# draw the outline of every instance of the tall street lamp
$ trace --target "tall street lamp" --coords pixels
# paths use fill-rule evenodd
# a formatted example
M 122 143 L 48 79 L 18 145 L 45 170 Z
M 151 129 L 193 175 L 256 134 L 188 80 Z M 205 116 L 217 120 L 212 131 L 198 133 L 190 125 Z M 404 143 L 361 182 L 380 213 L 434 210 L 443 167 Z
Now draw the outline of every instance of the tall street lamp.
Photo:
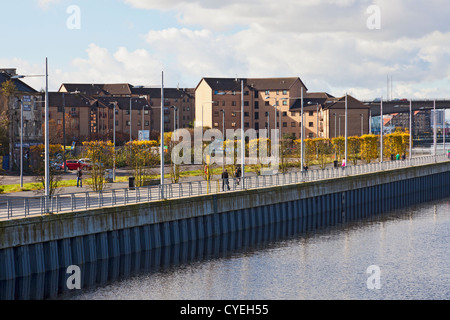
M 48 60 L 46 57 L 46 72 L 45 76 L 46 80 L 45 99 L 46 104 L 45 105 L 45 196 L 49 196 L 49 149 L 48 134 L 49 136 L 48 129 L 48 96 Z M 23 189 L 23 101 L 19 100 L 21 104 L 21 123 L 20 146 L 20 185 Z M 20 79 L 32 77 L 44 77 L 44 75 L 16 75 L 11 77 L 11 79 Z
M 303 173 L 304 169 L 304 137 L 305 133 L 304 118 L 304 89 L 302 86 L 301 91 L 301 95 L 300 97 L 296 97 L 284 98 L 281 100 L 296 100 L 300 99 L 301 101 L 301 130 L 300 134 L 301 142 L 301 170 Z
M 222 154 L 222 172 L 226 171 L 225 170 L 225 135 L 225 110 L 223 109 L 219 111 L 222 113 L 222 127 L 223 137 Z

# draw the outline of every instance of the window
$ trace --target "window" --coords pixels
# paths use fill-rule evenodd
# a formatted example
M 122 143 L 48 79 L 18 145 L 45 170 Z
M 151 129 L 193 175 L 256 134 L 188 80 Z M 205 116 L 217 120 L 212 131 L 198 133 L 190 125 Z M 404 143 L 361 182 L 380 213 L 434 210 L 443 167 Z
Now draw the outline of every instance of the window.
M 249 102 L 248 101 L 244 101 L 244 106 L 247 107 L 249 106 Z
M 130 111 L 127 109 L 125 112 L 126 115 L 130 115 Z
M 126 121 L 126 126 L 131 126 L 131 121 L 127 120 L 129 121 Z
M 236 123 L 234 121 L 231 125 L 232 127 L 236 127 Z
M 287 95 L 288 93 L 288 91 L 287 90 L 283 90 L 283 95 Z
M 266 93 L 265 94 L 268 96 L 270 95 L 270 91 L 268 90 L 264 92 Z
M 249 123 L 247 122 L 245 122 L 244 125 L 245 128 L 248 128 L 249 127 Z
M 291 127 L 296 127 L 296 122 L 291 122 Z
M 309 122 L 309 127 L 314 127 L 314 123 L 313 122 Z
M 309 113 L 309 116 L 313 116 L 314 114 L 313 110 L 312 112 L 311 110 Z
M 57 125 L 61 125 L 61 120 L 59 118 L 57 121 Z
M 219 123 L 214 123 L 214 127 L 219 127 Z
M 237 115 L 237 113 L 236 112 L 232 112 L 232 117 L 236 117 Z
M 149 115 L 149 110 L 144 110 L 144 115 Z
M 237 105 L 236 101 L 232 101 L 232 106 L 237 106 Z
M 269 107 L 270 106 L 270 102 L 266 101 L 265 104 L 265 106 Z
M 314 134 L 313 133 L 309 133 L 309 137 L 310 139 L 314 138 Z
M 218 117 L 219 115 L 219 111 L 215 111 L 214 114 L 215 117 Z
M 249 117 L 249 112 L 244 112 L 244 116 L 247 117 Z
M 119 121 L 116 121 L 115 124 L 115 126 L 119 126 Z
M 254 116 L 255 120 L 259 120 L 259 112 L 255 112 Z
M 254 105 L 254 109 L 259 109 L 259 103 L 257 100 Z
M 283 106 L 287 106 L 288 105 L 288 101 L 287 100 L 283 100 Z
M 287 122 L 283 122 L 283 126 L 285 129 L 288 125 Z
M 283 112 L 282 114 L 284 118 L 285 117 L 287 116 L 287 112 Z

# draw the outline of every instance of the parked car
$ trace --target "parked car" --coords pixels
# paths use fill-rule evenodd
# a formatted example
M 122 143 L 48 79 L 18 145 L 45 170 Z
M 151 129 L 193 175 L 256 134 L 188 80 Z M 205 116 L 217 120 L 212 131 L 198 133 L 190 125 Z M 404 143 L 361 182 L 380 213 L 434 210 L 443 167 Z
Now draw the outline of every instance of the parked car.
M 74 170 L 78 170 L 79 167 L 80 169 L 80 164 L 78 160 L 66 160 L 65 165 L 63 162 L 62 169 L 65 169 L 65 166 L 67 166 L 67 169 L 71 171 Z
M 92 164 L 90 159 L 85 158 L 78 160 L 81 169 L 84 170 L 91 170 L 92 168 Z

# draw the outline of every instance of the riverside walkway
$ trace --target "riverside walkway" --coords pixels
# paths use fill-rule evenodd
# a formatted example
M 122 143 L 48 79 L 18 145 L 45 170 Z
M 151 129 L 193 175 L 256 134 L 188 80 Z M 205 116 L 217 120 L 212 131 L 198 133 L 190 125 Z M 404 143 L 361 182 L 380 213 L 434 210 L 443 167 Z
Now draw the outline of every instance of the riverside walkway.
M 272 175 L 248 176 L 241 178 L 239 184 L 235 180 L 230 179 L 230 191 L 225 188 L 226 191 L 222 191 L 222 180 L 206 181 L 198 181 L 134 188 L 113 189 L 100 192 L 92 192 L 70 193 L 46 197 L 4 198 L 0 199 L 0 220 L 10 220 L 49 214 L 55 214 L 87 210 L 106 207 L 119 206 L 182 198 L 189 198 L 209 194 L 215 194 L 223 192 L 242 192 L 246 190 L 268 188 L 278 186 L 339 178 L 348 176 L 365 174 L 448 161 L 450 161 L 446 155 L 438 155 L 436 156 L 426 156 L 400 161 L 381 162 L 354 166 L 349 166 L 344 169 L 340 168 L 330 168 L 276 174 Z

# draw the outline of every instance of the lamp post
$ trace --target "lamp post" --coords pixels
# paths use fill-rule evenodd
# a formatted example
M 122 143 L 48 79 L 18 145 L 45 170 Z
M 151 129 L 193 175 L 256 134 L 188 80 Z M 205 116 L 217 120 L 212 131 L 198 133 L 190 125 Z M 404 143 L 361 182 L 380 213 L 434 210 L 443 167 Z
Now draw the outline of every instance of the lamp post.
M 412 100 L 410 100 L 410 104 L 409 108 L 410 112 L 409 123 L 409 131 L 410 135 L 409 140 L 409 158 L 411 161 L 412 157 L 412 146 L 413 138 L 412 140 L 413 135 L 412 128 L 412 115 L 413 117 L 412 110 Z
M 380 144 L 381 164 L 383 161 L 383 146 L 384 128 L 383 109 L 383 97 L 381 97 L 380 104 Z
M 433 105 L 433 111 L 434 127 L 433 134 L 434 152 L 434 156 L 438 155 L 437 154 L 437 122 L 436 105 L 436 100 L 434 100 Z
M 116 116 L 117 102 L 114 102 L 113 121 L 113 142 L 114 146 L 113 163 L 113 180 L 115 183 L 116 177 Z
M 20 101 L 21 109 L 21 124 L 20 143 L 20 184 L 21 190 L 23 187 L 23 104 L 22 100 L 18 100 Z
M 45 77 L 46 86 L 45 89 L 45 195 L 47 198 L 50 194 L 49 189 L 49 134 L 49 109 L 48 86 L 48 58 L 46 58 L 45 69 L 45 75 L 17 75 L 10 78 L 13 79 L 19 79 L 31 77 Z M 23 161 L 22 157 L 23 149 L 23 115 L 22 100 L 21 102 L 21 187 L 23 187 L 23 169 L 22 171 Z M 47 211 L 47 207 L 45 210 Z
M 164 169 L 165 162 L 164 151 L 164 143 L 165 145 L 164 138 L 164 72 L 162 72 L 162 76 L 161 95 L 161 144 L 160 148 L 161 158 L 160 168 L 161 180 L 161 199 L 164 199 L 164 186 L 165 182 Z
M 225 170 L 225 147 L 224 149 L 225 141 L 225 110 L 223 109 L 221 110 L 220 110 L 222 114 L 222 123 L 223 141 L 224 141 L 222 147 L 222 172 L 226 171 Z

